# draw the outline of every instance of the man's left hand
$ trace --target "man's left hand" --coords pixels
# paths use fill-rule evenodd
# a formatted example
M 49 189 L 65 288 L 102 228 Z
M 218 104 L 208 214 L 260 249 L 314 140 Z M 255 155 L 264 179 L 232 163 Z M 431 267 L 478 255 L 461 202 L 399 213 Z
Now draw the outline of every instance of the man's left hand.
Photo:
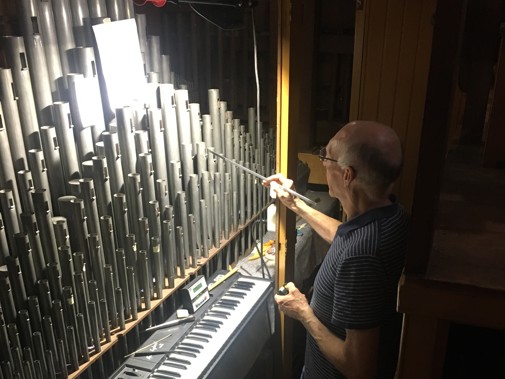
M 288 316 L 303 322 L 304 318 L 308 317 L 312 312 L 312 310 L 304 294 L 300 292 L 292 282 L 287 283 L 283 286 L 290 291 L 286 296 L 279 295 L 275 295 L 275 300 L 279 306 L 279 310 L 284 313 Z

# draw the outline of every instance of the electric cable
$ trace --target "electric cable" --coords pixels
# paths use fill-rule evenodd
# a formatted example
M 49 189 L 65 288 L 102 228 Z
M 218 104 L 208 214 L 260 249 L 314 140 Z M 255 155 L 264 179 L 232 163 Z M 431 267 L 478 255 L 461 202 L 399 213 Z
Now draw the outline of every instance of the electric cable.
M 199 12 L 194 8 L 191 2 L 188 2 L 188 3 L 190 7 L 195 13 L 208 22 L 215 26 L 221 30 L 226 30 L 214 22 L 209 19 Z
M 256 119 L 257 127 L 256 132 L 257 130 L 257 136 L 253 136 L 255 143 L 259 144 L 257 137 L 261 135 L 260 124 L 261 126 L 260 117 L 260 88 L 258 68 L 257 51 L 256 29 L 255 26 L 254 12 L 251 8 L 252 29 L 253 39 L 253 49 L 254 67 L 256 87 L 256 109 L 257 115 Z
M 268 279 L 272 279 L 272 278 L 265 261 L 264 262 L 263 247 L 263 233 L 260 233 L 260 247 L 258 250 L 259 257 L 261 262 L 262 276 L 265 279 L 268 275 Z M 255 234 L 254 232 L 254 228 L 258 226 L 261 223 L 266 223 L 266 219 L 259 219 L 255 221 L 254 221 L 251 227 L 250 232 L 251 236 L 254 240 L 254 245 L 256 249 L 258 248 L 256 242 Z M 265 275 L 265 269 L 267 274 L 267 275 Z

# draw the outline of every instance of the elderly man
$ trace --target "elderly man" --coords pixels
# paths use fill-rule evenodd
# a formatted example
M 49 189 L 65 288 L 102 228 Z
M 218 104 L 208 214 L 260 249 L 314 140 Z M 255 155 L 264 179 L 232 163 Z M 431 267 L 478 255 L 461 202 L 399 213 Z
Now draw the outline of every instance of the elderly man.
M 263 184 L 273 188 L 284 205 L 306 220 L 319 235 L 331 244 L 315 279 L 312 299 L 310 304 L 293 283 L 287 283 L 288 295 L 275 295 L 279 309 L 288 316 L 301 321 L 307 332 L 305 362 L 302 378 L 393 378 L 396 367 L 401 326 L 401 317 L 396 311 L 396 289 L 404 262 L 407 240 L 408 217 L 404 209 L 394 201 L 391 192 L 402 166 L 402 152 L 399 138 L 391 128 L 376 122 L 356 121 L 345 125 L 320 152 L 320 158 L 325 168 L 330 195 L 339 199 L 347 217 L 347 221 L 341 222 L 313 209 L 300 199 L 291 195 L 276 184 L 290 187 L 293 182 L 278 174 L 267 178 Z

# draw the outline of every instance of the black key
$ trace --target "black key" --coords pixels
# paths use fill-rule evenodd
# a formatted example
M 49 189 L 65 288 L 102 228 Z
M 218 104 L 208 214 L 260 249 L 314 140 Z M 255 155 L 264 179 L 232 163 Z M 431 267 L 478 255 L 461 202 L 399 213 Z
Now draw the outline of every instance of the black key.
M 195 358 L 198 356 L 195 353 L 186 351 L 183 349 L 177 349 L 172 352 L 179 354 L 180 355 L 188 356 L 189 357 Z
M 219 306 L 225 308 L 232 310 L 235 310 L 236 306 L 231 305 L 227 304 L 218 303 Z
M 214 309 L 209 312 L 209 313 L 216 314 L 223 316 L 225 318 L 229 318 L 227 317 L 231 315 L 229 312 L 218 310 L 214 310 Z
M 240 303 L 241 302 L 233 299 L 222 298 L 221 300 L 220 298 L 220 302 L 222 302 L 232 305 L 238 306 Z
M 189 339 L 202 342 L 208 343 L 209 341 L 208 339 L 199 337 L 197 336 L 191 335 L 189 335 L 185 338 L 188 339 Z
M 190 334 L 194 335 L 204 338 L 212 339 L 212 335 L 205 333 L 197 331 L 192 331 L 192 333 Z M 204 329 L 205 330 L 204 328 L 200 328 L 200 329 Z
M 198 323 L 200 324 L 207 324 L 215 327 L 218 328 L 222 325 L 223 325 L 223 322 L 217 320 L 213 320 L 205 318 Z
M 195 353 L 195 357 L 200 351 L 201 350 L 190 347 L 184 346 L 181 344 L 176 348 L 179 350 L 183 350 L 188 352 Z
M 215 313 L 215 314 L 212 312 L 207 315 L 218 318 L 225 319 L 225 320 L 229 318 L 225 315 L 220 313 Z
M 211 326 L 199 324 L 200 325 L 195 326 L 196 329 L 200 329 L 205 330 L 212 332 L 217 332 L 217 329 Z M 211 338 L 210 334 L 209 337 Z M 198 332 L 193 332 L 196 333 Z
M 201 350 L 202 350 L 205 348 L 201 345 L 189 342 L 184 341 L 183 343 L 182 341 L 180 345 L 185 346 L 196 349 Z
M 249 290 L 254 287 L 254 283 L 245 281 L 238 281 L 230 288 L 237 288 L 245 290 Z
M 239 292 L 229 290 L 226 294 L 226 296 L 230 296 L 240 298 L 242 299 L 246 297 L 246 294 Z
M 167 360 L 169 360 L 173 362 L 182 364 L 187 366 L 191 364 L 191 362 L 187 360 L 182 359 L 177 357 L 173 357 L 173 356 L 169 354 L 166 361 L 164 361 L 165 364 Z

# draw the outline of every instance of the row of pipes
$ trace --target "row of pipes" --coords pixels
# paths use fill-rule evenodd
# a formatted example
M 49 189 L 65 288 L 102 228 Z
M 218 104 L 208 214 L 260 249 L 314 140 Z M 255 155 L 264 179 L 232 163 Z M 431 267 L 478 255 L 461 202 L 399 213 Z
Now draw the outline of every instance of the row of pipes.
M 247 123 L 243 124 L 219 97 L 219 89 L 208 89 L 209 114 L 201 114 L 199 103 L 190 103 L 188 89 L 175 87 L 168 56 L 160 54 L 160 37 L 146 35 L 146 15 L 135 14 L 131 0 L 19 0 L 19 14 L 23 36 L 1 36 L 8 68 L 0 68 L 0 373 L 2 378 L 63 378 L 74 372 L 118 332 L 138 318 L 138 311 L 151 309 L 151 300 L 163 298 L 164 289 L 174 287 L 176 277 L 185 278 L 189 267 L 194 268 L 263 210 L 268 201 L 267 194 L 253 175 L 241 170 L 242 166 L 266 176 L 272 173 L 274 144 L 272 133 L 264 133 L 253 108 L 249 108 Z M 100 75 L 91 26 L 98 23 L 118 21 L 135 17 L 146 74 L 147 99 L 140 99 L 111 111 Z M 233 165 L 211 154 L 209 149 L 239 164 Z

